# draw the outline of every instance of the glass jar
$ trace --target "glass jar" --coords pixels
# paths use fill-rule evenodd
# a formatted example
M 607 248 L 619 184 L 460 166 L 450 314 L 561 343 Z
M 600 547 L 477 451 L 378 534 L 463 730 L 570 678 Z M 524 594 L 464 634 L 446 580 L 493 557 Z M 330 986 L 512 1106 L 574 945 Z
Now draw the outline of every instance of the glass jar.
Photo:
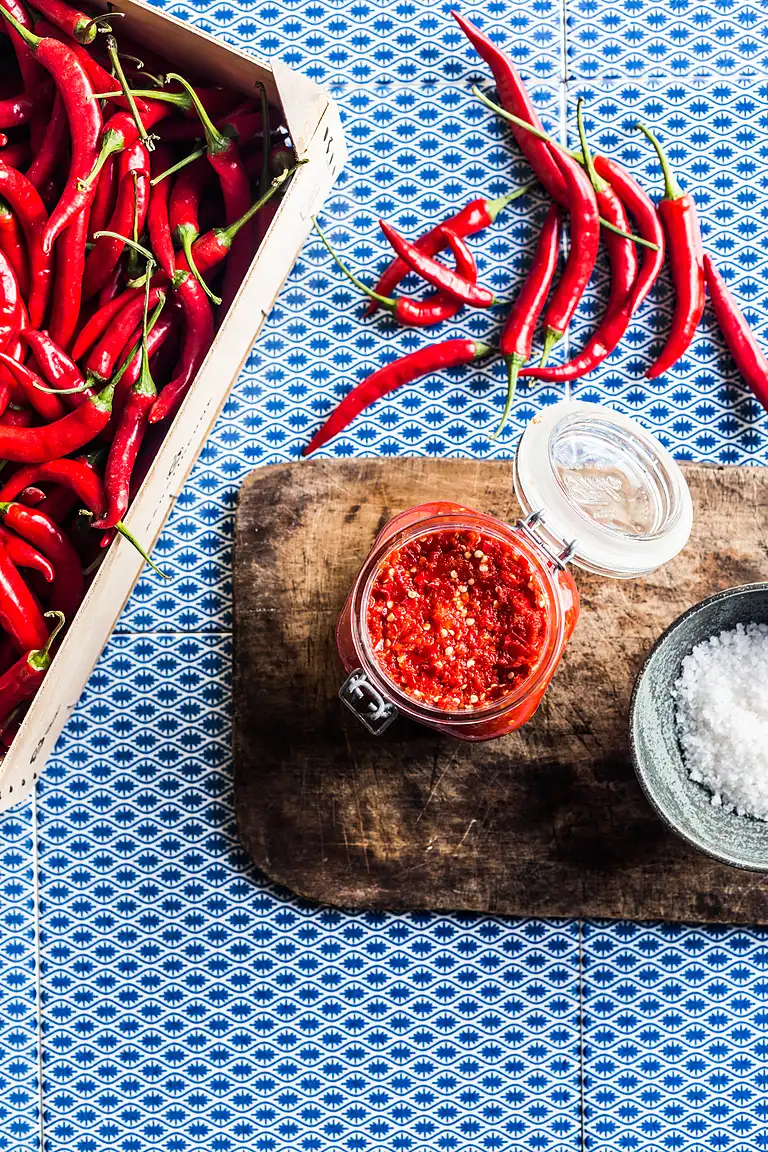
M 514 488 L 524 516 L 514 525 L 450 501 L 421 504 L 398 514 L 381 530 L 346 600 L 337 627 L 338 652 L 348 676 L 340 691 L 341 699 L 374 735 L 385 731 L 399 713 L 462 740 L 486 740 L 506 734 L 525 724 L 537 709 L 575 627 L 579 611 L 579 596 L 568 563 L 615 579 L 645 575 L 670 560 L 685 546 L 693 523 L 690 494 L 679 467 L 661 444 L 635 421 L 596 404 L 567 401 L 543 410 L 523 432 L 514 461 Z M 369 626 L 369 605 L 376 582 L 399 550 L 430 536 L 433 540 L 466 532 L 476 533 L 517 557 L 530 578 L 543 619 L 539 646 L 523 680 L 490 701 L 473 696 L 453 709 L 428 704 L 394 681 L 377 657 Z

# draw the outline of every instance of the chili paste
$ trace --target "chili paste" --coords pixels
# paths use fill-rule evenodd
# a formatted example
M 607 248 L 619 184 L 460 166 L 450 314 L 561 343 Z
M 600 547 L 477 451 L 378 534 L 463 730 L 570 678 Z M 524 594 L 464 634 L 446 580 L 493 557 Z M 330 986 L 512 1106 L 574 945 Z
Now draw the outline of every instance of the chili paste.
M 387 678 L 420 703 L 452 711 L 484 707 L 516 690 L 530 675 L 541 657 L 546 640 L 547 624 L 544 593 L 528 560 L 507 543 L 479 531 L 446 529 L 414 539 L 388 555 L 374 579 L 367 607 L 367 627 L 374 656 Z

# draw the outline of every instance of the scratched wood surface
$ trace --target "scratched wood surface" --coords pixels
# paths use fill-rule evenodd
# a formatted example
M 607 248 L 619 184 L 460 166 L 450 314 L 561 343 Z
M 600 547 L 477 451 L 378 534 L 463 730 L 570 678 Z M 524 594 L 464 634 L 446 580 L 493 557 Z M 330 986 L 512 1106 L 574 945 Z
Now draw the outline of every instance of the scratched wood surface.
M 538 713 L 524 729 L 498 740 L 474 745 L 452 740 L 401 718 L 379 739 L 369 736 L 336 697 L 342 674 L 333 635 L 342 602 L 378 530 L 396 511 L 435 498 L 453 499 L 512 521 L 517 515 L 509 463 L 399 459 L 307 462 L 258 469 L 247 479 L 239 499 L 235 546 L 234 750 L 236 810 L 241 839 L 262 872 L 305 898 L 352 908 L 468 910 L 503 914 L 768 923 L 768 889 L 762 878 L 709 861 L 684 845 L 656 817 L 639 789 L 629 759 L 626 734 L 631 687 L 644 657 L 660 633 L 685 607 L 722 588 L 767 578 L 768 469 L 686 465 L 696 512 L 693 540 L 675 561 L 645 579 L 622 583 L 576 572 L 583 608 L 574 637 Z

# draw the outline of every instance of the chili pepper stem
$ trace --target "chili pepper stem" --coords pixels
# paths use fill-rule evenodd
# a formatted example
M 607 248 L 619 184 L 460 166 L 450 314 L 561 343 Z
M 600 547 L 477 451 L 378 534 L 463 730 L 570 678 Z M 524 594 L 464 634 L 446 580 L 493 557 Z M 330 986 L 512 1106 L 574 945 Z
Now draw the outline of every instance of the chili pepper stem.
M 264 194 L 239 218 L 231 224 L 217 230 L 218 234 L 227 236 L 231 241 L 234 237 L 272 197 L 275 193 L 295 172 L 298 168 L 308 163 L 308 158 L 299 160 L 291 167 L 282 171 L 272 181 Z M 316 229 L 318 226 L 313 217 Z
M 347 267 L 333 249 L 317 221 L 316 217 L 312 217 L 312 223 L 323 243 L 337 265 L 349 280 L 368 297 L 390 311 L 394 311 L 396 304 L 394 299 L 380 295 L 361 282 Z
M 636 123 L 635 129 L 643 133 L 653 146 L 658 156 L 665 182 L 665 199 L 672 200 L 680 199 L 684 193 L 678 182 L 669 162 L 666 152 L 655 134 L 641 123 Z
M 114 232 L 106 230 L 102 230 L 94 233 L 94 240 L 103 237 L 107 237 L 121 241 L 144 257 L 153 267 L 156 263 L 153 254 L 144 246 L 130 238 Z
M 42 38 L 36 35 L 26 28 L 2 5 L 0 5 L 0 13 L 13 28 L 21 38 L 33 52 L 39 45 Z
M 155 137 L 148 133 L 143 123 L 133 94 L 129 86 L 119 58 L 117 43 L 113 35 L 108 35 L 106 41 L 107 51 L 117 79 L 129 106 L 132 115 L 137 127 L 139 139 L 143 142 L 148 151 L 152 151 L 155 146 Z
M 99 154 L 89 175 L 78 182 L 78 187 L 81 192 L 87 190 L 98 176 L 109 157 L 123 150 L 125 146 L 124 138 L 121 133 L 109 127 L 103 135 Z
M 596 193 L 603 192 L 609 188 L 608 182 L 600 176 L 595 169 L 593 157 L 587 141 L 583 120 L 583 96 L 577 100 L 577 126 L 582 152 L 582 161 L 594 189 Z
M 202 125 L 205 136 L 207 152 L 212 155 L 226 151 L 230 145 L 230 139 L 216 128 L 205 109 L 199 97 L 187 80 L 178 73 L 168 73 L 166 77 L 167 84 L 173 81 L 181 84 L 187 94 Z
M 206 154 L 206 147 L 201 147 L 179 161 L 155 177 L 150 180 L 150 185 L 153 187 L 168 177 L 173 175 Z
M 563 337 L 563 333 L 551 328 L 546 328 L 545 337 L 541 360 L 539 366 L 542 367 L 547 363 L 550 353 L 555 346 Z
M 514 354 L 506 359 L 507 375 L 507 392 L 505 406 L 499 424 L 491 437 L 492 442 L 498 438 L 506 424 L 515 396 L 519 372 L 525 363 L 524 357 L 518 354 Z
M 487 211 L 491 223 L 495 222 L 498 216 L 506 207 L 517 199 L 531 192 L 537 185 L 538 181 L 531 181 L 520 188 L 495 199 L 487 202 Z
M 75 37 L 83 44 L 90 44 L 99 30 L 106 33 L 112 33 L 112 28 L 109 21 L 115 18 L 124 18 L 126 14 L 124 12 L 115 10 L 100 14 L 94 17 L 83 25 L 80 31 L 80 36 Z M 84 36 L 89 36 L 89 39 L 80 39 Z M 94 28 L 91 36 L 90 32 L 90 28 Z
M 52 630 L 44 647 L 30 653 L 27 659 L 30 665 L 37 670 L 46 671 L 51 661 L 50 652 L 53 644 L 66 623 L 66 619 L 64 613 L 58 610 L 51 610 L 44 613 L 45 618 L 53 618 L 57 621 Z
M 584 163 L 584 157 L 580 154 L 572 153 L 553 138 L 533 125 L 509 112 L 483 94 L 477 86 L 473 86 L 472 92 L 484 105 L 501 117 L 511 123 L 530 132 L 534 136 L 546 141 L 564 153 L 571 156 L 580 163 Z M 625 239 L 658 252 L 658 245 L 642 237 L 624 231 L 600 217 L 600 225 L 608 230 Z
M 181 232 L 182 247 L 191 272 L 213 304 L 220 305 L 223 300 L 212 291 L 199 271 L 195 261 L 192 249 L 193 243 L 196 238 L 193 234 L 191 229 L 185 227 Z
M 154 562 L 133 534 L 126 526 L 121 519 L 113 526 L 136 550 L 142 557 L 148 565 L 164 579 L 169 579 L 168 575 L 161 570 Z M 93 519 L 93 513 L 89 510 L 82 509 L 80 514 L 90 519 Z
M 136 549 L 145 561 L 161 578 L 165 580 L 169 579 L 168 574 L 162 571 L 135 537 L 125 525 L 121 519 L 114 526 L 117 531 Z

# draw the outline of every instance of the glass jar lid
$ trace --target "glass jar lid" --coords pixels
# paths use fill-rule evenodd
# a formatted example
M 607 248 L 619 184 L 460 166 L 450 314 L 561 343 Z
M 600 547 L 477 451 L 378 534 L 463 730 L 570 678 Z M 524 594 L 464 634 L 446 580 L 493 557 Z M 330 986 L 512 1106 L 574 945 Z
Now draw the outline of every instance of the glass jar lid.
M 623 579 L 646 574 L 671 560 L 685 545 L 691 532 L 693 515 L 689 489 L 680 468 L 659 440 L 634 420 L 600 404 L 566 400 L 541 411 L 530 423 L 519 441 L 514 470 L 515 492 L 526 516 L 535 516 L 537 534 L 555 556 L 567 556 L 576 566 L 601 574 Z

